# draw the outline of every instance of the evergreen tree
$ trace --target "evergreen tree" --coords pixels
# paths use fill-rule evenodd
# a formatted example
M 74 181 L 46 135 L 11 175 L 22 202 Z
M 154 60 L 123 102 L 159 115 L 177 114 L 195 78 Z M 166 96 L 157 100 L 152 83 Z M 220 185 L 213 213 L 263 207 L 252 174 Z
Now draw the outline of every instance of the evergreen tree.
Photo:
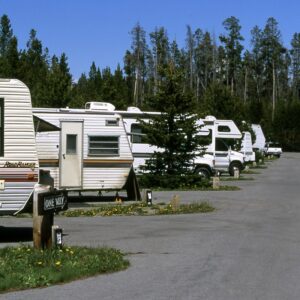
M 162 78 L 161 73 L 167 65 L 169 60 L 169 42 L 166 30 L 162 27 L 160 28 L 156 28 L 154 32 L 150 33 L 150 38 L 152 46 L 152 51 L 153 69 L 152 73 L 154 76 L 153 81 L 154 79 L 154 94 L 156 94 L 161 83 Z
M 161 73 L 163 79 L 156 96 L 152 99 L 152 109 L 156 111 L 161 111 L 162 115 L 151 117 L 151 123 L 142 122 L 143 131 L 147 136 L 147 140 L 151 145 L 155 145 L 164 150 L 161 152 L 155 152 L 152 158 L 148 162 L 147 169 L 154 174 L 163 174 L 176 175 L 187 173 L 195 155 L 195 151 L 200 147 L 199 140 L 196 136 L 198 127 L 196 125 L 197 116 L 192 113 L 194 109 L 194 104 L 189 94 L 184 94 L 182 90 L 182 85 L 184 81 L 184 77 L 183 72 L 170 63 Z
M 131 30 L 132 40 L 132 53 L 133 63 L 135 70 L 135 76 L 133 101 L 135 106 L 140 106 L 143 104 L 144 96 L 144 82 L 146 74 L 146 67 L 145 62 L 147 50 L 146 38 L 146 34 L 143 28 L 142 28 L 139 23 Z
M 292 62 L 292 88 L 293 96 L 294 98 L 299 100 L 300 98 L 300 33 L 295 33 L 291 42 L 292 49 L 290 50 Z
M 195 45 L 194 36 L 191 28 L 188 24 L 187 29 L 186 45 L 187 51 L 187 56 L 188 66 L 187 71 L 188 69 L 187 75 L 188 80 L 189 78 L 189 88 L 191 92 L 193 88 L 193 84 L 194 66 L 194 51 Z
M 55 55 L 52 57 L 50 70 L 48 80 L 48 99 L 47 104 L 51 107 L 56 107 L 58 108 L 67 106 L 71 99 L 72 77 L 70 73 L 67 61 L 67 56 L 63 53 L 59 60 Z
M 232 95 L 236 87 L 238 73 L 241 67 L 241 54 L 243 47 L 240 42 L 244 40 L 240 33 L 241 26 L 238 19 L 232 16 L 232 17 L 226 19 L 223 23 L 225 28 L 228 33 L 227 35 L 221 35 L 220 38 L 221 42 L 224 44 L 226 56 L 227 70 L 227 86 L 231 85 L 230 86 Z
M 195 52 L 195 56 L 194 61 L 195 59 L 196 77 L 196 97 L 199 102 L 200 95 L 201 97 L 209 85 L 213 81 L 214 71 L 213 69 L 214 65 L 214 48 L 209 32 L 203 33 L 199 28 L 195 32 L 195 39 L 196 45 Z
M 17 38 L 13 35 L 13 31 L 11 27 L 10 21 L 7 15 L 2 15 L 0 22 L 0 77 L 4 78 L 6 77 L 10 78 L 17 77 L 17 73 L 19 61 L 19 54 L 17 48 Z
M 134 92 L 135 73 L 134 66 L 133 60 L 134 61 L 132 53 L 128 50 L 127 50 L 124 57 L 124 65 L 125 79 L 128 92 L 127 98 L 132 100 L 129 102 L 133 104 L 134 95 L 133 90 Z
M 283 64 L 282 54 L 286 52 L 282 44 L 281 39 L 281 34 L 279 30 L 277 21 L 273 18 L 269 18 L 263 31 L 262 36 L 262 54 L 264 62 L 264 86 L 267 98 L 271 100 L 272 106 L 272 120 L 274 119 L 276 100 L 278 96 L 278 73 L 280 68 Z
M 42 43 L 36 36 L 36 31 L 32 29 L 30 33 L 30 37 L 27 43 L 27 50 L 21 52 L 20 63 L 20 79 L 27 84 L 31 92 L 33 106 L 42 106 L 47 105 L 48 101 L 48 96 L 47 81 L 49 70 L 48 53 L 48 49 L 43 49 Z

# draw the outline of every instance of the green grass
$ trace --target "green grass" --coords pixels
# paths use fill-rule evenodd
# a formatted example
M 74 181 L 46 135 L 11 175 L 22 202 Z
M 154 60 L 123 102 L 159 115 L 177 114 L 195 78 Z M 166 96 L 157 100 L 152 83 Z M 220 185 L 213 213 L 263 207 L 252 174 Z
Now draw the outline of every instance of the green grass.
M 249 170 L 244 170 L 243 169 L 242 174 L 252 174 L 250 175 L 255 174 L 262 174 L 259 172 L 255 171 L 251 169 L 247 169 Z
M 129 216 L 136 215 L 141 216 L 154 215 L 173 214 L 196 213 L 205 213 L 214 211 L 215 208 L 211 206 L 208 202 L 204 202 L 188 204 L 179 204 L 180 200 L 174 201 L 171 200 L 169 204 L 161 203 L 157 204 L 153 204 L 149 207 L 146 202 L 141 202 L 128 205 L 126 204 L 110 205 L 112 204 L 104 205 L 99 205 L 99 207 L 86 209 L 70 209 L 62 214 L 68 217 L 92 216 Z
M 265 165 L 259 164 L 261 165 L 254 166 L 256 167 L 252 166 L 251 165 L 250 169 L 267 169 L 267 166 Z
M 239 178 L 229 177 L 220 177 L 220 180 L 223 181 L 236 181 L 251 180 L 255 180 L 253 179 L 255 178 L 251 177 L 240 176 Z
M 216 191 L 216 189 L 213 189 L 212 185 L 208 186 L 210 187 L 197 187 L 191 188 L 193 187 L 187 188 L 177 188 L 179 189 L 162 188 L 158 189 L 158 188 L 152 190 L 155 191 L 191 191 Z M 234 186 L 220 185 L 218 191 L 235 191 L 240 190 L 240 188 L 236 186 Z
M 109 273 L 126 269 L 129 265 L 129 261 L 124 259 L 124 254 L 115 249 L 109 248 L 66 247 L 61 249 L 43 250 L 34 249 L 29 246 L 22 245 L 18 247 L 7 247 L 0 250 L 0 292 L 1 292 L 48 286 L 55 284 L 66 282 L 77 279 L 104 273 Z

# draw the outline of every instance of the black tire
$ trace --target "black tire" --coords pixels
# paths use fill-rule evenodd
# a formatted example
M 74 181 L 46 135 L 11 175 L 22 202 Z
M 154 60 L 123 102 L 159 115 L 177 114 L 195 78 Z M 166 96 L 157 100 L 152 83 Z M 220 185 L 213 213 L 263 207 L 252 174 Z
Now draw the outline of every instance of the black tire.
M 204 179 L 210 179 L 211 175 L 211 174 L 210 170 L 206 167 L 197 167 L 195 170 L 195 174 L 202 175 L 200 176 Z
M 238 162 L 232 162 L 229 167 L 229 172 L 230 176 L 234 176 L 234 170 L 237 169 L 239 170 L 239 173 L 241 173 L 242 168 L 240 163 Z

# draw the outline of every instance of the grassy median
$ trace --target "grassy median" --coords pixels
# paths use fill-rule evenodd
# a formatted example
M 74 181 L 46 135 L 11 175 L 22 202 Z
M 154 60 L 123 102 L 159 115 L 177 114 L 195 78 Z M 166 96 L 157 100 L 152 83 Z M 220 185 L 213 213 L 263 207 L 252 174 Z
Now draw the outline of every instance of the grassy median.
M 155 204 L 148 206 L 146 202 L 141 202 L 130 204 L 106 204 L 100 205 L 96 207 L 83 209 L 69 209 L 61 214 L 68 217 L 91 216 L 124 216 L 137 215 L 141 216 L 154 215 L 184 214 L 193 213 L 206 213 L 211 212 L 216 209 L 207 202 L 194 203 L 188 204 L 181 204 L 175 199 L 168 204 L 164 203 Z
M 0 292 L 10 291 L 31 288 L 48 286 L 104 273 L 109 273 L 126 269 L 129 265 L 128 260 L 124 259 L 124 254 L 115 249 L 109 248 L 65 247 L 61 249 L 43 250 L 38 250 L 28 246 L 23 245 L 19 247 L 7 247 L 0 250 Z

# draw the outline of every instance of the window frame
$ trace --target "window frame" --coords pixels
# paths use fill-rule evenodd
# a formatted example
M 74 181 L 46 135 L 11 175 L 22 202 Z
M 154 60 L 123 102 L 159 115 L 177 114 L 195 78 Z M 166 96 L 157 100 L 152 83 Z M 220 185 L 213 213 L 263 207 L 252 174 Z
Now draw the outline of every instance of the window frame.
M 88 135 L 88 156 L 93 157 L 108 157 L 112 156 L 115 157 L 119 157 L 120 155 L 120 136 L 118 135 Z M 97 150 L 97 148 L 91 148 L 91 142 L 94 143 L 103 143 L 101 144 L 110 143 L 116 143 L 117 147 L 110 148 L 100 147 L 99 146 L 98 150 L 105 149 L 103 150 L 112 149 L 113 151 L 117 150 L 117 153 L 91 153 L 91 150 Z M 114 141 L 92 141 L 90 140 L 94 138 L 116 138 L 116 140 Z
M 218 125 L 218 132 L 223 133 L 227 133 L 231 132 L 231 130 L 229 126 L 227 125 Z M 222 130 L 222 129 L 226 129 L 227 130 Z
M 105 126 L 114 127 L 118 127 L 119 125 L 119 119 L 106 119 L 105 122 Z
M 130 127 L 131 139 L 131 143 L 134 144 L 147 144 L 147 142 L 145 140 L 145 134 L 143 137 L 142 127 L 140 123 L 132 123 Z M 139 131 L 141 132 L 134 132 L 133 129 L 135 127 L 141 130 Z M 134 141 L 137 137 L 139 140 L 139 142 Z
M 78 151 L 77 143 L 78 137 L 77 139 L 78 135 L 76 134 L 66 134 L 66 154 L 69 155 L 77 155 Z M 75 150 L 74 152 L 72 148 L 72 151 L 69 150 L 71 150 L 70 146 L 74 146 L 72 143 L 69 142 L 74 142 L 69 139 L 69 137 L 75 137 Z

